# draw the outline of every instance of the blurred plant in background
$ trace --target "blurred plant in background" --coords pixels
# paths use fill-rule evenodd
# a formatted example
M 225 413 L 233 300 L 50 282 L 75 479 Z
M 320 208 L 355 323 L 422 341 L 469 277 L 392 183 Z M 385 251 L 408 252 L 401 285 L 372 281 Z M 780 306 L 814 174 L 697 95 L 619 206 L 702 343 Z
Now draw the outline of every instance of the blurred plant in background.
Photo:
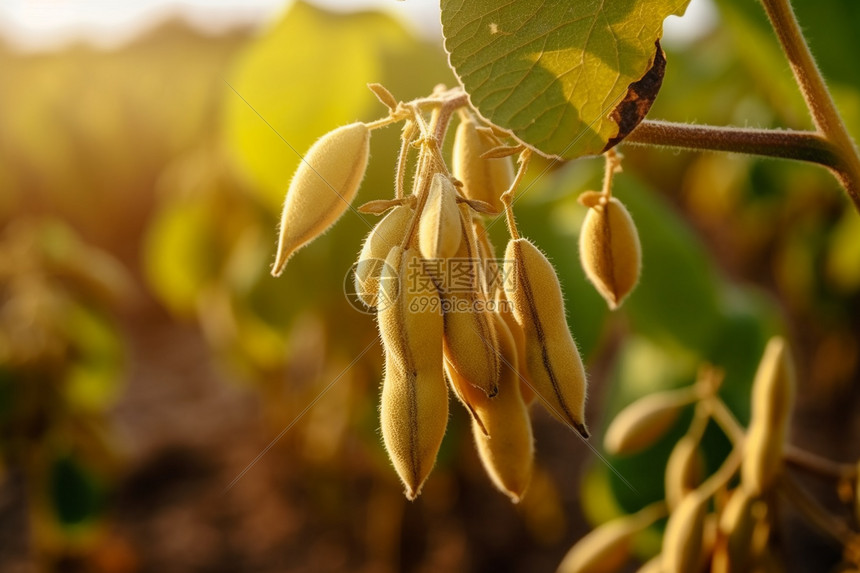
M 0 305 L 0 426 L 4 478 L 17 494 L 26 496 L 32 539 L 38 555 L 49 554 L 63 547 L 90 548 L 106 504 L 106 486 L 114 478 L 119 460 L 107 415 L 121 390 L 123 347 L 115 321 L 107 313 L 130 294 L 130 278 L 116 260 L 102 251 L 87 245 L 65 224 L 57 220 L 20 218 L 6 227 L 0 246 L 2 298 Z
M 283 192 L 302 154 L 319 135 L 346 123 L 376 119 L 380 106 L 365 84 L 379 81 L 405 101 L 429 92 L 436 83 L 456 85 L 439 45 L 420 40 L 393 18 L 376 13 L 335 14 L 298 2 L 262 32 L 203 36 L 174 21 L 108 53 L 78 45 L 51 54 L 27 55 L 0 47 L 0 331 L 0 569 L 117 571 L 212 570 L 552 570 L 589 527 L 663 500 L 665 463 L 694 416 L 688 407 L 649 450 L 623 457 L 605 454 L 616 474 L 543 413 L 535 413 L 536 466 L 531 488 L 516 509 L 489 487 L 471 446 L 468 416 L 453 414 L 435 470 L 418 502 L 406 503 L 381 446 L 376 406 L 381 359 L 378 347 L 359 356 L 376 337 L 373 318 L 356 312 L 343 295 L 344 279 L 374 218 L 348 213 L 334 229 L 292 258 L 288 276 L 277 281 L 268 275 Z M 524 184 L 533 186 L 516 207 L 519 226 L 550 256 L 562 282 L 570 324 L 591 377 L 589 415 L 595 435 L 624 407 L 647 394 L 691 385 L 704 361 L 726 373 L 719 394 L 744 426 L 750 420 L 749 388 L 768 339 L 779 333 L 791 340 L 797 364 L 797 406 L 791 424 L 791 443 L 838 461 L 858 459 L 858 357 L 860 353 L 860 220 L 827 172 L 811 165 L 710 153 L 688 154 L 625 146 L 625 171 L 616 177 L 613 193 L 627 205 L 639 231 L 644 259 L 640 284 L 612 315 L 585 277 L 577 257 L 577 233 L 587 210 L 575 201 L 581 190 L 599 188 L 602 162 L 583 159 L 563 166 L 535 158 Z M 807 128 L 806 111 L 758 5 L 740 0 L 718 1 L 719 26 L 687 45 L 664 42 L 668 64 L 664 85 L 648 117 L 705 123 Z M 858 52 L 856 3 L 796 0 L 796 9 L 851 133 L 860 135 L 860 71 L 844 55 Z M 778 520 L 791 571 L 828 571 L 840 561 L 839 549 L 789 513 Z M 361 202 L 390 196 L 399 139 L 394 129 L 374 133 Z M 712 474 L 730 451 L 730 441 L 711 424 L 700 437 L 704 467 Z M 660 549 L 659 535 L 647 528 L 634 542 L 634 553 L 645 560 Z M 814 483 L 807 484 L 830 509 L 849 519 L 849 509 Z

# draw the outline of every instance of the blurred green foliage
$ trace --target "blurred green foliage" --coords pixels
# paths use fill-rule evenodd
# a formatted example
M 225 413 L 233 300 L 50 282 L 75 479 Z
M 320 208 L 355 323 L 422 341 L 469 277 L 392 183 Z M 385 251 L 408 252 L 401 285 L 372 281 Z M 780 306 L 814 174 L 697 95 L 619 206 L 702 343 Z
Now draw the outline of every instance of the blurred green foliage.
M 293 473 L 314 482 L 299 491 L 332 516 L 357 493 L 344 483 L 357 476 L 382 485 L 370 495 L 403 528 L 405 562 L 418 511 L 428 511 L 441 531 L 454 522 L 476 527 L 456 506 L 477 515 L 493 502 L 469 489 L 471 480 L 489 490 L 469 451 L 468 425 L 461 412 L 455 413 L 423 509 L 409 508 L 383 492 L 400 493 L 379 441 L 376 402 L 381 365 L 373 317 L 355 311 L 343 295 L 344 279 L 376 217 L 349 212 L 331 231 L 297 254 L 280 280 L 270 277 L 280 204 L 300 154 L 320 135 L 342 124 L 386 115 L 365 84 L 381 82 L 403 101 L 429 93 L 437 83 L 455 84 L 440 47 L 417 39 L 393 18 L 376 13 L 335 14 L 299 2 L 263 32 L 202 37 L 175 23 L 111 53 L 76 45 L 55 54 L 21 55 L 0 47 L 0 229 L 0 452 L 6 467 L 27 466 L 43 497 L 42 520 L 67 540 L 107 516 L 120 465 L 109 418 L 124 389 L 129 331 L 140 324 L 116 311 L 130 297 L 199 327 L 218 362 L 260 398 L 267 436 L 274 435 L 332 380 L 340 380 L 285 440 Z M 580 191 L 599 188 L 600 161 L 582 160 L 564 166 L 536 159 L 516 209 L 521 231 L 547 253 L 562 281 L 570 326 L 592 373 L 592 416 L 605 425 L 624 405 L 654 390 L 690 384 L 703 360 L 725 369 L 723 396 L 743 423 L 749 418 L 749 385 L 767 337 L 786 332 L 797 350 L 801 385 L 824 411 L 850 399 L 860 360 L 860 220 L 827 172 L 813 166 L 714 154 L 682 154 L 622 146 L 626 158 L 614 190 L 637 222 L 643 245 L 642 281 L 621 310 L 611 314 L 585 278 L 578 261 L 577 237 L 584 210 L 575 200 Z M 740 0 L 719 0 L 720 26 L 688 47 L 665 44 L 669 68 L 650 117 L 704 123 L 806 128 L 810 121 L 758 5 Z M 594 522 L 662 498 L 663 463 L 690 416 L 682 416 L 667 438 L 642 455 L 607 460 L 637 489 L 633 491 L 566 433 L 555 434 L 544 416 L 537 413 L 539 472 L 521 509 L 482 517 L 521 533 L 519 544 L 504 543 L 473 558 L 476 570 L 496 556 L 524 565 L 543 556 L 551 568 L 574 535 L 579 502 Z M 857 43 L 858 6 L 850 0 L 827 4 L 797 0 L 798 13 L 853 134 L 860 135 L 860 73 L 846 56 Z M 393 127 L 373 132 L 371 162 L 357 202 L 391 197 L 399 135 Z M 729 446 L 717 431 L 704 438 L 709 467 L 716 467 Z M 487 549 L 490 535 L 466 529 L 469 542 Z M 506 238 L 501 220 L 490 229 L 499 254 Z M 590 465 L 579 494 L 573 482 L 582 459 Z M 824 419 L 819 440 L 835 435 Z M 484 505 L 453 493 L 460 486 Z M 527 544 L 530 555 L 513 555 Z

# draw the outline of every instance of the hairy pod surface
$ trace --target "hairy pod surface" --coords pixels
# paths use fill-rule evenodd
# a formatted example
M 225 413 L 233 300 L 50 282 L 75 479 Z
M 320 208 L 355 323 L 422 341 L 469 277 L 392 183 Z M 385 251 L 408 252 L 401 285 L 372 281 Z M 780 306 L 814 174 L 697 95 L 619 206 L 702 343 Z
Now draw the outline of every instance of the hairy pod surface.
M 787 434 L 790 415 L 794 397 L 795 377 L 793 365 L 785 340 L 780 337 L 774 337 L 768 343 L 756 374 L 752 391 L 751 418 L 742 467 L 742 483 L 749 492 L 758 495 L 770 488 L 782 468 L 782 453 Z
M 490 241 L 487 230 L 482 221 L 474 219 L 473 223 L 479 251 L 484 264 L 484 275 L 487 279 L 484 290 L 488 299 L 494 298 L 494 307 L 496 312 L 501 318 L 513 338 L 516 349 L 521 395 L 528 406 L 536 399 L 528 375 L 526 367 L 525 348 L 525 334 L 513 314 L 511 304 L 505 294 L 503 280 L 503 272 L 496 257 L 495 249 Z
M 381 395 L 380 416 L 383 439 L 387 451 L 396 471 L 404 484 L 406 497 L 411 500 L 416 498 L 433 467 L 446 430 L 448 414 L 448 395 L 441 367 L 441 360 L 436 368 L 402 369 L 400 363 L 387 352 L 385 371 Z
M 652 445 L 670 429 L 676 420 L 682 408 L 695 401 L 697 393 L 691 388 L 682 388 L 675 390 L 659 392 L 642 397 L 626 407 L 615 416 L 607 430 L 604 440 L 604 448 L 611 454 L 632 454 Z
M 461 242 L 462 233 L 459 210 L 456 201 L 457 193 L 456 189 L 448 177 L 441 173 L 436 173 L 433 177 L 429 190 L 427 200 L 422 211 L 419 227 L 418 241 L 420 252 L 425 259 L 446 259 L 452 257 L 456 254 Z
M 386 349 L 405 371 L 417 368 L 427 368 L 436 364 L 441 374 L 442 358 L 443 320 L 438 292 L 426 271 L 425 264 L 415 248 L 405 249 L 396 245 L 389 252 L 381 277 L 380 299 L 381 307 L 378 313 L 378 324 L 383 343 Z
M 499 343 L 488 301 L 480 286 L 481 265 L 468 207 L 460 205 L 460 220 L 463 236 L 456 256 L 447 261 L 448 268 L 441 279 L 440 289 L 445 310 L 444 319 L 444 353 L 452 368 L 464 379 L 492 398 L 498 391 L 498 383 L 500 375 Z
M 714 553 L 713 568 L 716 573 L 739 573 L 750 569 L 752 558 L 752 545 L 756 521 L 753 510 L 754 504 L 761 503 L 743 487 L 738 487 L 733 491 L 729 500 L 720 516 L 719 526 L 720 548 Z
M 399 245 L 406 233 L 414 212 L 410 206 L 401 205 L 394 208 L 382 218 L 366 237 L 355 268 L 355 291 L 362 303 L 369 307 L 375 307 L 377 303 L 380 279 L 385 260 L 393 247 Z
M 585 438 L 589 435 L 585 423 L 584 410 L 586 394 L 586 379 L 581 357 L 566 322 L 564 304 L 559 281 L 552 265 L 539 249 L 526 239 L 510 239 L 506 251 L 505 260 L 506 294 L 511 303 L 515 318 L 525 334 L 527 370 L 536 392 L 550 412 L 564 423 L 570 425 Z
M 407 278 L 410 272 L 423 273 L 423 263 L 415 249 L 404 250 L 397 246 L 391 249 L 384 269 L 381 293 L 386 299 L 379 313 L 379 327 L 386 352 L 386 364 L 381 399 L 380 416 L 384 443 L 394 466 L 405 486 L 406 496 L 411 500 L 420 494 L 421 488 L 433 467 L 447 425 L 448 407 L 448 396 L 442 368 L 442 317 L 438 305 L 415 306 L 414 301 L 435 296 L 438 304 L 438 294 L 429 277 L 414 284 Z
M 662 504 L 653 504 L 635 514 L 614 519 L 594 529 L 571 548 L 562 561 L 558 569 L 558 573 L 610 573 L 621 570 L 631 555 L 631 547 L 634 536 L 649 526 L 663 513 Z
M 779 433 L 771 430 L 760 424 L 752 424 L 748 431 L 744 446 L 744 457 L 741 470 L 742 485 L 750 494 L 761 495 L 771 487 L 782 469 L 783 463 L 783 439 Z
M 451 389 L 457 398 L 470 414 L 472 420 L 483 434 L 487 435 L 488 431 L 477 406 L 482 405 L 482 399 L 487 399 L 486 394 L 479 390 L 466 380 L 454 369 L 449 360 L 445 356 L 444 361 L 444 366 L 445 374 Z
M 669 517 L 663 538 L 662 553 L 662 569 L 664 573 L 692 573 L 699 570 L 703 549 L 703 541 L 708 498 L 696 490 L 685 497 Z
M 511 157 L 484 159 L 480 156 L 498 145 L 489 136 L 479 131 L 475 121 L 468 119 L 460 123 L 456 131 L 454 142 L 452 172 L 463 184 L 464 193 L 467 198 L 483 201 L 491 205 L 496 212 L 501 212 L 503 208 L 500 197 L 511 185 L 514 179 L 514 168 Z
M 327 230 L 348 208 L 357 192 L 367 167 L 370 144 L 370 131 L 365 124 L 358 122 L 337 128 L 323 136 L 313 144 L 299 165 L 288 188 L 281 217 L 279 239 L 275 264 L 271 273 L 277 277 L 282 271 L 290 257 L 299 249 Z
M 602 198 L 587 205 L 589 209 L 583 223 L 579 241 L 581 262 L 586 275 L 606 301 L 611 309 L 617 308 L 630 293 L 638 281 L 641 268 L 641 246 L 635 225 L 629 213 L 622 203 L 615 198 Z
M 489 239 L 487 230 L 481 221 L 477 219 L 473 219 L 473 227 L 476 238 L 476 242 L 478 250 L 482 263 L 482 279 L 480 285 L 487 299 L 494 299 L 502 289 L 501 270 L 496 259 L 495 250 Z
M 523 399 L 527 406 L 530 406 L 536 398 L 533 388 L 533 384 L 529 377 L 526 365 L 526 343 L 525 334 L 522 327 L 517 321 L 512 311 L 511 304 L 504 293 L 504 289 L 499 288 L 496 294 L 496 304 L 497 312 L 504 322 L 513 338 L 516 347 L 519 376 L 520 391 Z
M 699 486 L 704 472 L 704 463 L 699 448 L 699 440 L 688 434 L 682 437 L 674 446 L 666 465 L 664 482 L 666 502 L 670 510 L 674 510 L 684 497 Z
M 496 487 L 517 504 L 525 493 L 531 478 L 534 456 L 534 443 L 530 417 L 526 405 L 521 396 L 516 350 L 512 336 L 501 318 L 495 314 L 502 361 L 498 395 L 490 399 L 476 391 L 474 408 L 483 423 L 473 420 L 473 434 L 479 455 L 485 469 Z

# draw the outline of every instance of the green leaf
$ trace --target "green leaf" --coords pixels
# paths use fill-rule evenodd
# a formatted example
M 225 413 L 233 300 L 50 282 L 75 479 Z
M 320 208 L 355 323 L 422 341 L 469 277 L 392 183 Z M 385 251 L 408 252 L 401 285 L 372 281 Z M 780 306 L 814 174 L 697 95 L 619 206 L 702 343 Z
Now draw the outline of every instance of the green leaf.
M 106 317 L 94 310 L 83 305 L 74 304 L 70 306 L 64 318 L 64 327 L 73 352 L 66 372 L 63 390 L 70 409 L 77 412 L 100 412 L 106 410 L 115 400 L 120 389 L 119 384 L 122 371 L 122 348 L 118 333 Z
M 72 527 L 80 525 L 97 517 L 104 508 L 105 493 L 95 477 L 89 469 L 81 465 L 75 457 L 63 455 L 54 461 L 50 470 L 49 493 L 57 519 L 64 527 Z
M 489 1 L 442 0 L 442 25 L 450 63 L 478 111 L 489 121 L 513 132 L 517 138 L 545 155 L 572 158 L 601 153 L 631 120 L 628 111 L 642 115 L 650 105 L 625 107 L 620 116 L 612 113 L 628 94 L 628 87 L 643 78 L 655 62 L 656 43 L 662 35 L 662 22 L 668 15 L 682 15 L 690 0 L 594 0 L 562 1 L 515 0 L 501 4 Z M 660 83 L 656 80 L 647 94 L 640 94 L 639 104 L 655 95 Z
M 194 311 L 197 297 L 200 291 L 217 277 L 219 252 L 216 248 L 216 233 L 206 203 L 185 201 L 171 204 L 155 216 L 146 237 L 144 253 L 144 266 L 147 278 L 154 292 L 174 313 L 188 316 Z

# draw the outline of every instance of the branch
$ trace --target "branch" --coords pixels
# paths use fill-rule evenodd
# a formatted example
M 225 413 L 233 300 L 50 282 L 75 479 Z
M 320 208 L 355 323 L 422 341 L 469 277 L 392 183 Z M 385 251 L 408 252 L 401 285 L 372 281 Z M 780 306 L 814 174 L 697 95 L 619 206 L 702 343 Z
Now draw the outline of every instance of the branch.
M 836 147 L 816 132 L 802 131 L 709 126 L 652 120 L 645 120 L 627 136 L 624 142 L 629 144 L 665 146 L 693 150 L 705 150 L 729 152 L 805 161 L 822 165 L 834 170 L 845 169 Z
M 834 462 L 828 459 L 821 457 L 792 445 L 787 445 L 784 454 L 785 461 L 795 467 L 823 477 L 838 479 L 856 479 L 858 476 L 858 466 L 854 464 L 845 464 Z
M 805 515 L 809 521 L 824 533 L 829 535 L 847 548 L 855 549 L 860 541 L 860 537 L 843 522 L 830 514 L 790 476 L 783 474 L 779 481 L 780 490 L 789 502 Z
M 815 125 L 821 134 L 835 145 L 844 162 L 844 167 L 833 172 L 846 189 L 855 206 L 860 212 L 860 156 L 843 122 L 812 55 L 788 0 L 760 0 L 768 16 L 790 64 L 792 71 L 808 107 Z
M 626 137 L 625 143 L 637 145 L 653 145 L 692 150 L 720 151 L 811 162 L 828 168 L 847 191 L 856 208 L 860 213 L 860 160 L 854 165 L 856 153 L 852 146 L 848 152 L 835 138 L 831 139 L 825 134 L 807 131 L 722 127 L 649 120 L 645 120 Z

